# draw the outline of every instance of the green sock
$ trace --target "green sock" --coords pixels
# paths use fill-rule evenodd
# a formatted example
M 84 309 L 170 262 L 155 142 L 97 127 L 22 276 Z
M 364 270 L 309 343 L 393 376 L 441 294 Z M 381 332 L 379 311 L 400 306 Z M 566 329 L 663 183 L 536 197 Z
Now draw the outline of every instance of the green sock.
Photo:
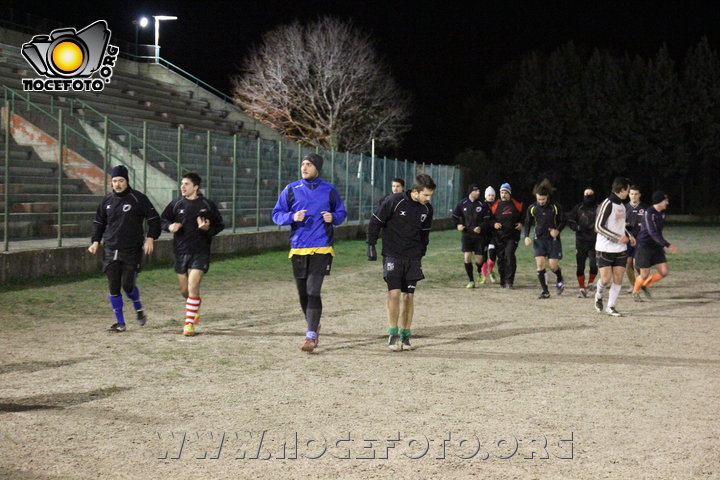
M 403 338 L 410 338 L 411 336 L 411 330 L 409 329 L 400 329 L 400 337 Z
M 398 327 L 393 327 L 395 328 L 389 328 L 388 331 L 389 335 L 393 336 L 393 335 L 397 336 L 398 334 Z

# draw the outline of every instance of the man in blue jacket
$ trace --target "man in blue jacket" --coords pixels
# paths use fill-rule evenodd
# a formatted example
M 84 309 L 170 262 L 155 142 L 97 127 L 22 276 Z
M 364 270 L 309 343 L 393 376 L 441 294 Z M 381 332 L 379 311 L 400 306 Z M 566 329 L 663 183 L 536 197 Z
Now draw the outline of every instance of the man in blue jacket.
M 334 226 L 342 224 L 347 215 L 343 202 L 334 185 L 320 179 L 320 174 L 323 164 L 323 158 L 315 153 L 310 153 L 303 158 L 301 166 L 301 179 L 287 185 L 281 193 L 272 213 L 273 222 L 279 225 L 291 225 L 289 257 L 291 260 L 300 302 L 307 326 L 305 340 L 300 349 L 310 354 L 317 346 L 322 311 L 321 290 L 324 276 L 330 274 L 332 259 L 334 255 Z

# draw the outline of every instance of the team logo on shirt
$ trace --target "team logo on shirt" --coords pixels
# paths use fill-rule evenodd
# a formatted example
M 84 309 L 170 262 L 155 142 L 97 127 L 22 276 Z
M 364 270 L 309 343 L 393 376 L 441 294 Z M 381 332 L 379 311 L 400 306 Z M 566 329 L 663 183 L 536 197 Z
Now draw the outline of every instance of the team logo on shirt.
M 180 209 L 178 213 L 180 214 L 184 214 L 185 212 L 185 210 L 184 209 Z
M 483 207 L 479 206 L 477 207 L 476 208 L 476 212 L 479 213 L 481 212 L 482 208 Z
M 401 209 L 400 214 L 400 216 L 406 216 L 406 211 L 402 211 Z
M 426 220 L 427 216 L 427 214 L 421 214 L 420 218 L 422 223 L 423 222 Z
M 122 210 L 124 211 L 122 212 L 127 212 L 131 210 L 132 206 L 129 204 L 124 204 Z

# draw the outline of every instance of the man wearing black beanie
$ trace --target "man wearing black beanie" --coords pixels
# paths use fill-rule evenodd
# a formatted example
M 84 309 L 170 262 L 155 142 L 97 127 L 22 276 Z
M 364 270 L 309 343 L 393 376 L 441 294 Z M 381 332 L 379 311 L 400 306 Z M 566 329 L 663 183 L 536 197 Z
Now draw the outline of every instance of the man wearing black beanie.
M 663 234 L 665 211 L 669 204 L 668 196 L 662 191 L 656 191 L 652 197 L 652 206 L 647 209 L 641 225 L 637 240 L 637 249 L 635 262 L 640 271 L 640 275 L 636 278 L 633 290 L 634 301 L 642 301 L 639 292 L 641 288 L 647 288 L 652 284 L 661 280 L 667 276 L 669 272 L 664 249 L 666 248 L 672 253 L 677 253 L 677 247 L 664 238 Z M 652 266 L 656 266 L 656 271 L 651 277 L 650 270 Z
M 129 187 L 129 175 L 126 167 L 119 165 L 112 169 L 110 174 L 112 187 L 112 191 L 103 198 L 98 207 L 93 224 L 92 243 L 88 250 L 92 254 L 96 253 L 102 240 L 104 245 L 103 270 L 107 275 L 109 286 L 109 300 L 115 314 L 116 321 L 109 330 L 115 333 L 124 332 L 126 328 L 123 311 L 122 289 L 133 303 L 139 325 L 145 325 L 147 318 L 140 300 L 140 294 L 136 284 L 137 275 L 141 268 L 143 254 L 151 255 L 154 247 L 154 242 L 160 235 L 160 218 L 150 201 L 144 194 Z M 148 223 L 148 232 L 145 236 L 143 223 L 146 218 Z

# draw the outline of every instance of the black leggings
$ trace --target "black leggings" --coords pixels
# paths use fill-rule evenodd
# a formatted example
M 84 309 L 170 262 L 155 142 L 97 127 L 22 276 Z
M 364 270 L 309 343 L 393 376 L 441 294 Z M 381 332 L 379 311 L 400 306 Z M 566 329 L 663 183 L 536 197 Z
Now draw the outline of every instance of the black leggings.
M 585 265 L 586 260 L 589 258 L 589 272 L 592 276 L 598 274 L 598 269 L 596 261 L 596 254 L 594 244 L 586 245 L 576 244 L 576 258 L 577 266 L 576 275 L 579 277 L 584 275 Z
M 319 327 L 322 310 L 321 290 L 325 275 L 323 274 L 311 274 L 306 277 L 301 279 L 295 278 L 302 310 L 305 315 L 308 330 L 317 332 Z
M 137 273 L 136 264 L 114 261 L 107 266 L 106 273 L 108 280 L 110 295 L 116 296 L 121 295 L 121 287 L 128 295 L 134 290 L 137 277 Z

